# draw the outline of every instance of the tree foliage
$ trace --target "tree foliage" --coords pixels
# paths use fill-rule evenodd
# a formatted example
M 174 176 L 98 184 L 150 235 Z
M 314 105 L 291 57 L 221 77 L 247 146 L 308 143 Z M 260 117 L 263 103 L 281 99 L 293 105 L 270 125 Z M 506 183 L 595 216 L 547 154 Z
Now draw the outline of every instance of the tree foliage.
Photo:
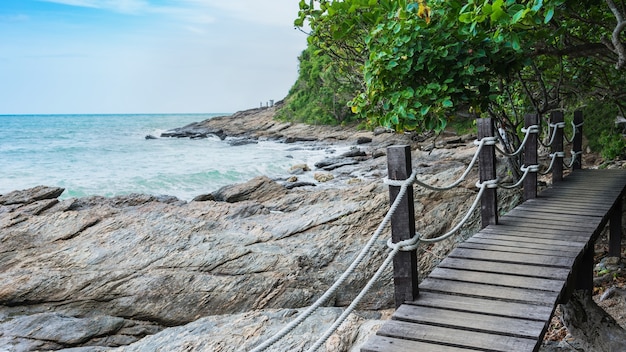
M 351 82 L 352 96 L 348 104 L 355 113 L 372 127 L 380 125 L 398 130 L 442 130 L 450 119 L 461 112 L 496 118 L 501 126 L 514 135 L 520 126 L 523 113 L 530 112 L 544 113 L 567 106 L 576 108 L 591 100 L 614 104 L 623 115 L 626 108 L 625 54 L 626 24 L 626 1 L 602 0 L 350 0 L 302 0 L 296 25 L 302 27 L 308 24 L 311 29 L 309 44 L 331 59 L 340 82 Z
M 336 124 L 349 122 L 356 118 L 351 112 L 347 105 L 352 98 L 354 93 L 359 87 L 360 82 L 347 79 L 346 75 L 339 73 L 340 67 L 336 61 L 313 46 L 309 46 L 300 57 L 299 77 L 291 89 L 283 107 L 278 114 L 279 119 L 316 124 Z

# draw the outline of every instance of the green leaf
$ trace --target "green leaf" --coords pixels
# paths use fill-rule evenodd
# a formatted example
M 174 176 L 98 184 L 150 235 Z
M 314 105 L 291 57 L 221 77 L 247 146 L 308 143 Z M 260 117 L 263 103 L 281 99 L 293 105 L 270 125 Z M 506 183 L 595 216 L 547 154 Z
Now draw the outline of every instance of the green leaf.
M 442 106 L 445 108 L 452 108 L 454 105 L 452 101 L 451 101 L 449 97 L 442 102 Z
M 545 24 L 549 23 L 552 18 L 553 18 L 555 9 L 553 8 L 555 7 L 551 7 L 547 9 L 544 20 L 544 24 Z

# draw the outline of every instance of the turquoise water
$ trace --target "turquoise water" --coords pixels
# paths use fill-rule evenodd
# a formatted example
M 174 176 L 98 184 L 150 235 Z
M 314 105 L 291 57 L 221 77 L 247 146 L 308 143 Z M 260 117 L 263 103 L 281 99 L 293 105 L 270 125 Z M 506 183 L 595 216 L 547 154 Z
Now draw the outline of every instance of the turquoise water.
M 41 185 L 62 187 L 66 189 L 61 198 L 95 195 L 110 196 L 133 193 L 143 193 L 157 195 L 172 195 L 184 200 L 189 200 L 198 195 L 211 192 L 225 185 L 245 181 L 255 176 L 266 175 L 273 178 L 285 176 L 292 165 L 300 163 L 312 164 L 326 156 L 325 150 L 294 150 L 294 145 L 266 141 L 242 146 L 230 146 L 227 142 L 214 138 L 197 140 L 170 138 L 145 140 L 147 134 L 158 136 L 164 131 L 222 114 L 166 114 L 157 115 L 0 115 L 0 194 Z

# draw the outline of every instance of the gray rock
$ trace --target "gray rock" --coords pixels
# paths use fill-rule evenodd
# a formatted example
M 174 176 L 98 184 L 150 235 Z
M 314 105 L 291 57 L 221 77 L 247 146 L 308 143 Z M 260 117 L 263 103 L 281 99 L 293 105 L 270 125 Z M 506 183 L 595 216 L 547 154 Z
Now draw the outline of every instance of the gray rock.
M 25 204 L 29 204 L 37 201 L 57 198 L 64 192 L 64 188 L 42 186 L 38 186 L 33 188 L 24 190 L 14 191 L 4 195 L 0 196 L 0 204 L 2 205 Z
M 228 144 L 231 146 L 241 146 L 251 144 L 258 144 L 258 141 L 256 140 L 246 138 L 242 138 L 240 139 L 233 139 L 228 141 Z
M 372 138 L 366 137 L 359 137 L 356 142 L 356 143 L 360 145 L 361 144 L 365 144 L 370 143 L 372 142 Z
M 213 193 L 214 200 L 232 203 L 238 202 L 251 199 L 264 200 L 268 200 L 285 194 L 284 188 L 265 176 L 261 176 L 244 183 L 226 186 Z

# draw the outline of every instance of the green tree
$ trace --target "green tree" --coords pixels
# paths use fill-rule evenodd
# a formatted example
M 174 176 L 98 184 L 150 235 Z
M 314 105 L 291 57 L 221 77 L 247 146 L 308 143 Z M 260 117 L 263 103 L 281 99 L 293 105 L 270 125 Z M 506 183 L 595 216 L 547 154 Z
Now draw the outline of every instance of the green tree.
M 460 112 L 470 112 L 480 116 L 493 116 L 515 138 L 523 113 L 533 111 L 541 114 L 568 104 L 577 107 L 590 99 L 600 100 L 616 105 L 623 113 L 625 105 L 624 62 L 625 4 L 623 0 L 618 6 L 611 0 L 574 1 L 570 0 L 417 0 L 353 0 L 337 1 L 300 1 L 300 12 L 295 24 L 301 26 L 308 22 L 312 31 L 309 41 L 343 67 L 338 73 L 361 78 L 362 84 L 349 104 L 354 112 L 372 127 L 381 125 L 399 130 L 442 130 L 448 121 Z

